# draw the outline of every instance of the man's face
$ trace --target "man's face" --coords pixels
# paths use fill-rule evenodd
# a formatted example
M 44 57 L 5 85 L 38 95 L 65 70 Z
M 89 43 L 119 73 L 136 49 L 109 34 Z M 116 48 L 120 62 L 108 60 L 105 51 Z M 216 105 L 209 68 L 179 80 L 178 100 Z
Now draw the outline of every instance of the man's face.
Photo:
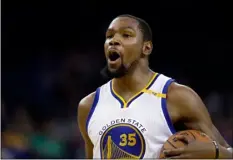
M 132 18 L 128 17 L 118 17 L 112 21 L 107 30 L 106 34 L 106 38 L 104 46 L 105 54 L 107 62 L 108 71 L 114 75 L 115 74 L 117 78 L 121 75 L 125 75 L 121 72 L 127 72 L 128 67 L 134 62 L 139 59 L 142 53 L 143 41 L 143 37 L 142 33 L 139 28 L 139 24 L 138 21 Z

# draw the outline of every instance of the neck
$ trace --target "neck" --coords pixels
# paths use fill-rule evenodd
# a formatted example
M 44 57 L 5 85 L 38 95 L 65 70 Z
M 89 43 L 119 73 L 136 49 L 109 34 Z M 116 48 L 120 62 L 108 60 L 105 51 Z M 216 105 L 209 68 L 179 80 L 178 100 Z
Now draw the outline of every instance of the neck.
M 148 62 L 144 61 L 140 61 L 136 64 L 135 65 L 137 66 L 131 66 L 129 71 L 128 71 L 126 75 L 120 78 L 116 78 L 112 81 L 114 81 L 114 85 L 113 87 L 117 90 L 121 92 L 121 91 L 125 91 L 136 92 L 139 90 L 140 90 L 149 82 L 152 77 L 154 72 L 148 67 Z

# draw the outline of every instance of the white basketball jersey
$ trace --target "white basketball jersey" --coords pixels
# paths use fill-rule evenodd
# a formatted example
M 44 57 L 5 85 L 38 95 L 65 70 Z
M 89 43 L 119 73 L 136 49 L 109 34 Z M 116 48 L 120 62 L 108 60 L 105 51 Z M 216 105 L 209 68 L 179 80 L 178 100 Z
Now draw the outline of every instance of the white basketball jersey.
M 113 81 L 110 81 L 97 89 L 95 99 L 87 120 L 87 132 L 94 146 L 93 153 L 93 158 L 112 159 L 133 159 L 154 158 L 158 158 L 161 150 L 162 146 L 166 141 L 175 131 L 167 111 L 166 104 L 166 94 L 169 86 L 174 80 L 161 74 L 154 73 L 154 76 L 146 87 L 127 102 L 116 93 L 112 87 Z

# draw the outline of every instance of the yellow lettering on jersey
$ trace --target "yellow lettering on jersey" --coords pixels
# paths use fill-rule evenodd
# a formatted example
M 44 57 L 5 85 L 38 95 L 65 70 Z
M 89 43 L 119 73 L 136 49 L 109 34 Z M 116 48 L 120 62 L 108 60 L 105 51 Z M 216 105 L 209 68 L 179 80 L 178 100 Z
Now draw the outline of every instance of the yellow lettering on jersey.
M 135 136 L 136 138 L 136 133 L 130 133 L 128 134 L 122 134 L 120 135 L 121 141 L 119 144 L 121 146 L 126 146 L 126 145 L 130 146 L 134 146 L 136 144 L 136 140 Z

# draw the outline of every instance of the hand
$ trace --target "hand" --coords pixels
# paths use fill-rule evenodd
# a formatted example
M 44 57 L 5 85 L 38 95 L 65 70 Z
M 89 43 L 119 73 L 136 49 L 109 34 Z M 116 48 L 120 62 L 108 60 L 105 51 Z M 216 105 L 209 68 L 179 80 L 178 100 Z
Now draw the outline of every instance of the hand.
M 190 142 L 185 136 L 181 135 L 177 135 L 176 138 L 181 141 L 183 141 L 186 145 L 183 147 L 174 149 L 164 150 L 164 155 L 165 153 L 166 158 L 177 159 L 211 159 L 215 158 L 215 144 L 214 146 L 213 142 L 208 142 L 192 141 Z

